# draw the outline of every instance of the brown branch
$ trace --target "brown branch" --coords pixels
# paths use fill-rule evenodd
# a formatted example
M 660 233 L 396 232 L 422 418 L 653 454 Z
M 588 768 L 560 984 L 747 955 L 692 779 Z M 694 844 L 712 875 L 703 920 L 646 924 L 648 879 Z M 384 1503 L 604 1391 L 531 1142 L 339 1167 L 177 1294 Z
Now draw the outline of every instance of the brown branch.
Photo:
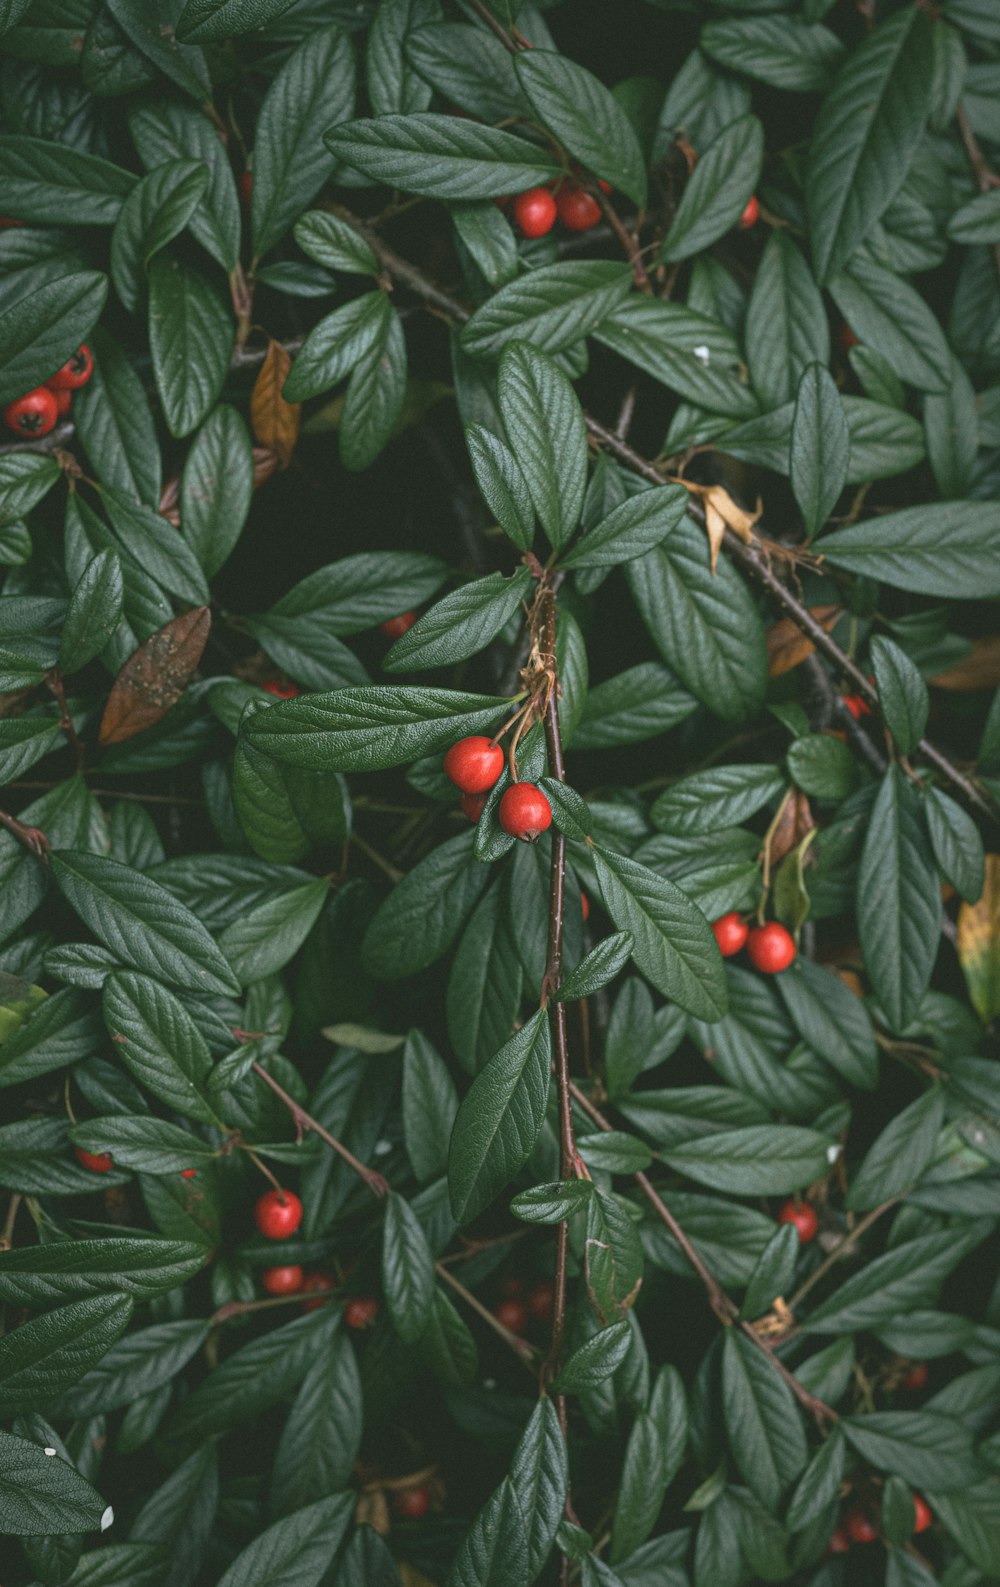
M 956 118 L 962 140 L 980 192 L 985 194 L 1000 185 L 1000 177 L 992 170 L 979 144 L 964 106 L 960 104 L 956 113 Z M 1000 241 L 991 245 L 998 273 L 1000 275 Z
M 63 681 L 57 667 L 53 668 L 45 677 L 46 684 L 57 702 L 60 712 L 60 728 L 67 736 L 74 749 L 76 761 L 76 772 L 79 776 L 84 771 L 85 757 L 85 747 L 77 732 L 68 708 Z
M 24 844 L 26 848 L 38 858 L 48 860 L 49 844 L 46 834 L 41 830 L 27 825 L 5 811 L 0 810 L 0 824 L 8 830 Z
M 321 1139 L 352 1168 L 376 1197 L 383 1197 L 389 1192 L 389 1186 L 384 1176 L 367 1167 L 336 1138 L 298 1104 L 295 1100 L 256 1059 L 251 1066 L 291 1112 L 298 1131 L 309 1130 Z
M 894 1197 L 870 1211 L 830 1250 L 826 1257 L 787 1301 L 788 1309 L 793 1312 L 802 1300 L 871 1226 L 886 1212 L 898 1203 L 899 1197 Z
M 532 1361 L 536 1354 L 535 1348 L 526 1340 L 506 1327 L 484 1304 L 455 1277 L 443 1262 L 435 1261 L 435 1271 L 440 1279 L 446 1282 L 481 1319 L 491 1328 L 532 1372 Z
M 521 48 L 528 47 L 525 41 L 518 35 L 516 40 L 491 13 L 483 0 L 469 0 L 471 7 L 490 30 L 511 54 L 517 54 Z
M 775 602 L 790 618 L 874 711 L 881 715 L 877 692 L 867 677 L 823 628 L 772 569 L 765 555 L 758 547 L 746 545 L 727 528 L 723 543 L 725 550 L 753 581 L 766 590 Z M 1000 819 L 997 810 L 976 784 L 959 770 L 928 739 L 922 739 L 916 749 L 966 801 L 994 821 Z M 661 486 L 665 482 L 664 475 L 656 466 L 598 421 L 586 415 L 587 428 L 593 440 L 639 476 Z M 688 508 L 696 518 L 703 513 L 699 502 L 691 500 Z
M 471 311 L 459 300 L 390 247 L 373 228 L 347 208 L 333 201 L 327 201 L 322 206 L 352 227 L 372 248 L 384 270 L 408 287 L 428 305 L 458 323 L 465 323 L 471 316 Z
M 2 1231 L 0 1231 L 0 1252 L 10 1250 L 13 1244 L 13 1235 L 18 1211 L 23 1199 L 21 1193 L 13 1192 L 10 1198 Z

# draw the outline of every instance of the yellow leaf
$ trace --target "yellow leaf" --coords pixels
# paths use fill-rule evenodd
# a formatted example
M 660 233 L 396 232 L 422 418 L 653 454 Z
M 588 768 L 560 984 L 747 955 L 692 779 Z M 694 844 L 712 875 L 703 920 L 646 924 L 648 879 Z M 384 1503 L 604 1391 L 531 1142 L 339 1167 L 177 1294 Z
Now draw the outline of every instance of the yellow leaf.
M 1000 855 L 990 854 L 986 856 L 985 883 L 982 895 L 976 904 L 961 904 L 957 922 L 956 948 L 968 987 L 971 1001 L 984 1022 L 988 1022 L 1000 1013 Z

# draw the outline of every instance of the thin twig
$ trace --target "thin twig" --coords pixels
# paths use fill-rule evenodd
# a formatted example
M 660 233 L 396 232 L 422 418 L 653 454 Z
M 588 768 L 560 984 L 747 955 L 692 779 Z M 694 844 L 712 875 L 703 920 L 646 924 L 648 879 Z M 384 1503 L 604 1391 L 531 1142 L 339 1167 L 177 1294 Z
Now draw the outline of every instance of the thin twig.
M 322 206 L 352 227 L 372 248 L 384 269 L 394 278 L 410 288 L 426 303 L 458 323 L 465 323 L 471 316 L 471 311 L 447 290 L 441 287 L 388 245 L 373 228 L 347 208 L 333 201 L 327 201 Z
M 442 1262 L 436 1261 L 434 1270 L 440 1278 L 449 1285 L 478 1316 L 489 1326 L 533 1373 L 532 1363 L 536 1353 L 535 1348 L 525 1339 L 509 1330 L 482 1302 L 458 1280 Z
M 48 860 L 49 844 L 46 834 L 38 828 L 30 827 L 5 811 L 0 810 L 0 825 L 5 827 L 24 844 L 27 849 L 38 858 Z
M 295 1122 L 297 1130 L 309 1130 L 321 1139 L 352 1168 L 376 1197 L 383 1197 L 389 1192 L 389 1186 L 384 1176 L 369 1168 L 324 1127 L 303 1109 L 295 1100 L 263 1066 L 260 1062 L 254 1060 L 252 1067 L 290 1111 Z
M 510 53 L 517 54 L 520 48 L 524 47 L 525 41 L 517 42 L 489 10 L 482 0 L 469 0 L 470 6 Z
M 790 1311 L 794 1312 L 803 1299 L 870 1227 L 887 1211 L 897 1204 L 899 1197 L 894 1197 L 870 1211 L 832 1248 L 825 1258 L 788 1300 L 787 1304 Z
M 13 1233 L 18 1211 L 23 1198 L 21 1193 L 13 1192 L 10 1198 L 2 1231 L 0 1235 L 0 1251 L 11 1250 L 13 1243 Z

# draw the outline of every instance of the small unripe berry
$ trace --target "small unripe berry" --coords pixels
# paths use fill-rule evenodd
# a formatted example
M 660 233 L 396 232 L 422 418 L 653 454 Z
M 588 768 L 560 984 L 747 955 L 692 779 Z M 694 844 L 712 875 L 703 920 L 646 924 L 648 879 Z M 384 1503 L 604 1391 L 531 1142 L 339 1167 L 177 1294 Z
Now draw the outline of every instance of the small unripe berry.
M 759 218 L 759 203 L 756 195 L 752 195 L 741 214 L 738 224 L 740 229 L 748 230 L 755 226 Z
M 474 735 L 459 740 L 449 749 L 444 758 L 444 771 L 454 785 L 467 794 L 487 793 L 494 787 L 502 772 L 504 764 L 504 753 L 500 746 L 482 735 Z
M 903 1385 L 906 1389 L 914 1392 L 920 1390 L 926 1385 L 929 1374 L 927 1363 L 923 1361 L 917 1361 L 910 1369 L 903 1381 Z
M 303 1268 L 299 1265 L 286 1265 L 266 1269 L 262 1272 L 261 1281 L 263 1289 L 270 1295 L 279 1296 L 297 1293 L 303 1286 Z
M 461 809 L 469 821 L 473 823 L 477 823 L 487 803 L 487 794 L 463 794 L 460 800 Z
M 594 197 L 583 188 L 571 186 L 563 186 L 556 199 L 558 218 L 567 229 L 576 232 L 585 232 L 600 222 L 601 214 L 600 206 Z
M 413 625 L 417 619 L 417 614 L 411 610 L 390 618 L 379 625 L 380 632 L 388 638 L 394 640 L 403 636 Z
M 926 1530 L 933 1524 L 933 1512 L 925 1500 L 919 1494 L 914 1494 L 913 1499 L 915 1514 L 915 1522 L 914 1531 L 919 1534 Z
M 74 1150 L 77 1161 L 85 1168 L 91 1172 L 99 1174 L 104 1174 L 110 1172 L 114 1166 L 112 1156 L 108 1153 L 90 1153 L 80 1147 L 75 1147 Z
M 777 974 L 787 968 L 795 959 L 797 950 L 794 940 L 785 927 L 778 922 L 772 921 L 763 926 L 756 926 L 749 933 L 747 941 L 747 953 L 754 967 L 767 974 Z
M 3 408 L 3 419 L 8 428 L 18 435 L 30 438 L 37 438 L 48 434 L 55 426 L 59 413 L 56 395 L 46 386 L 41 386 L 25 394 Z
M 255 1223 L 260 1233 L 270 1239 L 285 1239 L 292 1235 L 301 1224 L 303 1213 L 302 1203 L 296 1194 L 289 1190 L 270 1189 L 258 1199 L 255 1208 Z
M 557 217 L 557 205 L 553 196 L 545 187 L 534 187 L 517 195 L 513 202 L 512 209 L 513 218 L 524 236 L 530 239 L 540 238 L 551 231 Z
M 430 1506 L 430 1495 L 427 1487 L 421 1486 L 416 1488 L 407 1489 L 395 1494 L 394 1505 L 397 1513 L 401 1518 L 409 1520 L 417 1520 L 422 1518 L 427 1512 Z
M 45 386 L 52 390 L 66 389 L 75 390 L 85 385 L 91 378 L 93 371 L 93 357 L 88 346 L 84 343 L 66 362 L 59 370 L 44 382 Z
M 509 835 L 527 842 L 534 841 L 543 832 L 549 828 L 552 822 L 552 810 L 546 796 L 536 785 L 529 783 L 515 783 L 504 792 L 499 804 L 498 813 L 501 826 Z
M 261 685 L 262 689 L 278 699 L 285 700 L 299 697 L 302 691 L 296 686 L 290 682 L 276 677 L 272 677 L 264 680 Z
M 379 1308 L 378 1301 L 373 1297 L 356 1297 L 348 1302 L 344 1310 L 344 1318 L 347 1326 L 355 1330 L 361 1330 L 371 1326 L 378 1314 Z
M 534 1286 L 529 1293 L 527 1299 L 528 1310 L 537 1321 L 544 1323 L 550 1322 L 553 1317 L 555 1293 L 554 1286 L 551 1281 L 545 1280 Z
M 816 1212 L 808 1202 L 797 1202 L 788 1199 L 782 1207 L 777 1220 L 779 1224 L 791 1224 L 796 1228 L 801 1243 L 808 1243 L 814 1238 L 817 1231 L 818 1221 Z
M 850 1511 L 845 1522 L 846 1531 L 851 1540 L 857 1543 L 867 1544 L 875 1541 L 878 1535 L 876 1527 L 860 1509 Z
M 506 1329 L 515 1334 L 523 1334 L 528 1322 L 528 1313 L 526 1307 L 519 1299 L 510 1298 L 501 1301 L 494 1309 L 494 1316 Z
M 333 1291 L 335 1287 L 335 1280 L 332 1274 L 320 1271 L 305 1276 L 302 1285 L 302 1293 L 319 1297 Z M 326 1303 L 320 1297 L 303 1302 L 303 1312 L 311 1312 L 319 1309 Z
M 749 932 L 748 925 L 737 912 L 729 912 L 712 923 L 712 930 L 721 954 L 725 957 L 731 957 L 740 951 L 746 943 Z

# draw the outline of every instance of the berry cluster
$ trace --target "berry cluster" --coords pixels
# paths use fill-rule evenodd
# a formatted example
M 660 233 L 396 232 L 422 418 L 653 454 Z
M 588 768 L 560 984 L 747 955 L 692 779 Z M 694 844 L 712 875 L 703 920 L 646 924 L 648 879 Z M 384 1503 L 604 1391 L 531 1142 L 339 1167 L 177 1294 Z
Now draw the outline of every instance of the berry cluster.
M 463 795 L 462 807 L 469 819 L 478 820 L 485 803 L 485 796 L 496 786 L 504 767 L 504 753 L 498 743 L 483 736 L 470 736 L 457 741 L 444 756 L 444 772 Z M 498 815 L 501 826 L 510 836 L 529 842 L 538 838 L 552 823 L 552 809 L 544 793 L 533 783 L 512 782 L 499 801 Z
M 38 387 L 15 399 L 3 409 L 3 421 L 12 432 L 25 439 L 37 439 L 51 432 L 60 417 L 65 417 L 71 409 L 73 391 L 85 385 L 91 378 L 93 371 L 93 358 L 88 347 L 84 343 L 58 371 Z
M 578 233 L 589 231 L 601 220 L 601 210 L 598 201 L 586 188 L 569 179 L 560 179 L 553 183 L 528 189 L 519 194 L 512 200 L 499 200 L 504 207 L 509 201 L 513 220 L 525 238 L 534 239 L 547 235 L 553 228 L 558 219 L 567 230 Z M 611 191 L 610 184 L 600 180 L 598 184 L 605 193 Z
M 512 1275 L 505 1279 L 502 1288 L 502 1298 L 493 1309 L 493 1314 L 499 1323 L 510 1332 L 520 1336 L 526 1332 L 532 1320 L 544 1326 L 551 1324 L 554 1310 L 555 1292 L 553 1283 L 548 1280 L 537 1281 L 525 1294 L 525 1284 L 519 1276 Z
M 732 957 L 746 947 L 748 956 L 755 968 L 766 974 L 777 974 L 789 967 L 796 957 L 797 949 L 794 939 L 784 926 L 774 921 L 751 928 L 737 912 L 730 912 L 713 922 L 712 929 L 721 954 L 725 957 Z

